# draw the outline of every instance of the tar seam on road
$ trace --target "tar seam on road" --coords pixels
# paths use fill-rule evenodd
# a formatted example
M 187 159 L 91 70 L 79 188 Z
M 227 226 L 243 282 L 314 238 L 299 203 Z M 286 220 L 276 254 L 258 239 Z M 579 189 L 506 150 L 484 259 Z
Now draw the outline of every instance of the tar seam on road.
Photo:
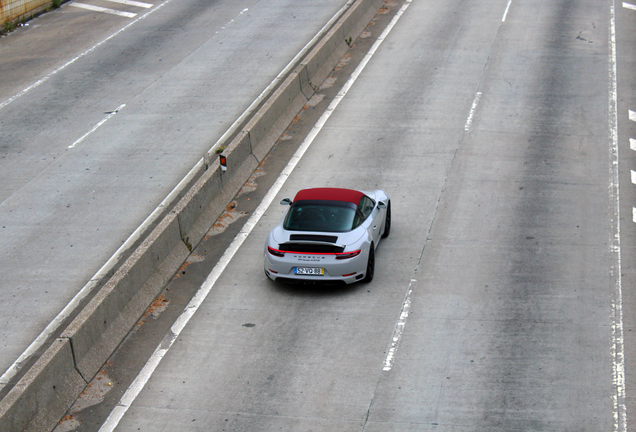
M 612 374 L 614 390 L 612 396 L 614 428 L 614 432 L 627 432 L 627 427 L 625 377 L 624 339 L 622 303 L 622 281 L 620 227 L 620 202 L 619 169 L 618 120 L 616 49 L 616 22 L 614 0 L 612 0 L 610 6 L 609 86 L 608 116 L 609 136 L 609 158 L 610 166 L 609 170 L 610 226 L 610 254 L 611 258 L 610 275 L 614 285 L 610 319 L 611 325 L 611 341 L 610 352 L 612 360 Z
M 407 0 L 407 4 L 401 9 L 371 48 L 315 125 L 288 163 L 255 211 L 235 238 L 188 305 L 173 325 L 170 332 L 156 349 L 137 377 L 126 391 L 117 405 L 99 430 L 99 432 L 111 432 L 116 428 L 128 409 L 142 390 L 169 349 L 201 305 L 235 254 L 264 214 L 305 153 L 324 126 L 331 115 L 362 72 L 375 52 L 408 5 L 413 0 Z

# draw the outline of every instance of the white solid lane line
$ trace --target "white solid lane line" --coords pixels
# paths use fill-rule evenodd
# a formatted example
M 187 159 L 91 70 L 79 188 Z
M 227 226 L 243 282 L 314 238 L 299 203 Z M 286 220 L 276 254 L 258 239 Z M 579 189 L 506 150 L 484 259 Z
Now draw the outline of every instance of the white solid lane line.
M 611 228 L 610 235 L 610 274 L 614 289 L 611 298 L 611 312 L 610 316 L 611 330 L 611 337 L 610 354 L 612 361 L 612 373 L 613 389 L 612 396 L 613 432 L 627 432 L 625 373 L 625 362 L 622 284 L 620 200 L 618 126 L 617 68 L 616 41 L 616 17 L 614 0 L 610 8 L 609 37 L 609 80 L 608 115 L 609 145 L 610 167 L 609 190 L 611 206 L 610 223 Z
M 636 5 L 624 2 L 622 4 L 624 8 L 630 9 L 632 10 L 636 10 Z
M 69 4 L 72 6 L 88 10 L 105 13 L 116 15 L 124 17 L 132 18 L 138 15 L 133 13 L 116 10 L 97 6 L 86 4 L 74 2 Z

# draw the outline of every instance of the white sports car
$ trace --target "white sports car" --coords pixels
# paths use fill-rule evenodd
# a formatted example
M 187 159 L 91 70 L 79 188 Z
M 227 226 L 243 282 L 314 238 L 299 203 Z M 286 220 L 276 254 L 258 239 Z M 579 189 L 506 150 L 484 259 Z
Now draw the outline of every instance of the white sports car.
M 349 284 L 359 281 L 369 282 L 373 279 L 375 266 L 375 251 L 381 238 L 389 236 L 391 224 L 391 206 L 389 198 L 384 191 L 365 192 L 338 188 L 310 188 L 299 191 L 293 200 L 285 197 L 280 204 L 291 206 L 280 224 L 271 231 L 266 241 L 264 255 L 264 266 L 266 275 L 271 279 L 290 282 L 309 281 L 324 283 L 342 282 Z

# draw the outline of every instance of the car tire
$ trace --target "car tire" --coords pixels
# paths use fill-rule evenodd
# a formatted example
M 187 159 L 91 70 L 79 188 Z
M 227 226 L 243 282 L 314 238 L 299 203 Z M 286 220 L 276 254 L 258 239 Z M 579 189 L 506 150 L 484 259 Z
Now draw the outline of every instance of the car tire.
M 375 260 L 374 247 L 373 242 L 370 246 L 370 248 L 369 255 L 367 265 L 365 276 L 363 280 L 364 283 L 368 283 L 372 281 L 374 277 L 375 265 Z
M 389 236 L 391 228 L 391 205 L 390 200 L 387 205 L 387 209 L 385 219 L 384 231 L 381 238 L 385 238 Z

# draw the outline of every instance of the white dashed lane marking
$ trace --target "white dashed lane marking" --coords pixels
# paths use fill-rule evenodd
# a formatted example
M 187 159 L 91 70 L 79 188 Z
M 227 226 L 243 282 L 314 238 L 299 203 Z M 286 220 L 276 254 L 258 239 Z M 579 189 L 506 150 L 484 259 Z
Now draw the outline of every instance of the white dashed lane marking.
M 482 94 L 481 92 L 477 92 L 475 97 L 465 124 L 464 130 L 469 131 L 472 124 L 475 113 L 476 110 L 480 99 Z
M 624 8 L 630 9 L 632 10 L 636 10 L 636 5 L 624 2 L 622 4 Z
M 636 121 L 636 112 L 628 109 L 628 116 L 630 121 Z M 630 138 L 630 149 L 636 151 L 636 139 Z M 631 182 L 636 185 L 636 171 L 631 170 Z M 633 207 L 632 212 L 632 219 L 635 224 L 636 222 L 636 207 Z M 624 7 L 636 10 L 636 6 L 625 3 L 622 3 Z

